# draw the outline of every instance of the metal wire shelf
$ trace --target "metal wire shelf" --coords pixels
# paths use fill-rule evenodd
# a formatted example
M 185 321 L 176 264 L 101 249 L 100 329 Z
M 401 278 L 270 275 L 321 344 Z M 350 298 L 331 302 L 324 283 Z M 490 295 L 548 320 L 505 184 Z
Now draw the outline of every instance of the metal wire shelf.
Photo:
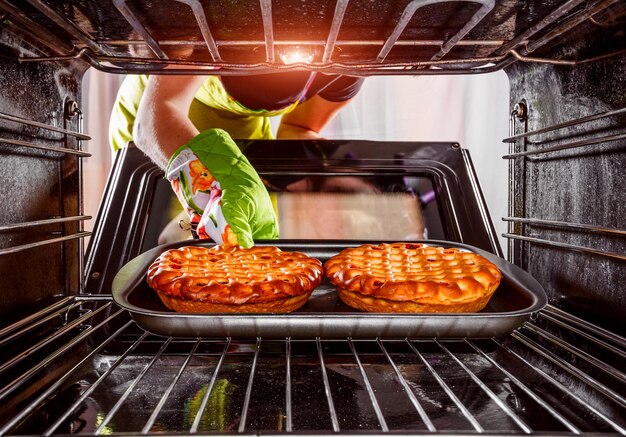
M 0 332 L 2 345 L 15 346 L 23 337 L 41 332 L 51 319 L 69 317 L 41 343 L 54 344 L 80 324 L 84 330 L 12 379 L 3 378 L 7 364 L 18 358 L 3 356 L 0 365 L 0 404 L 10 401 L 10 395 L 28 382 L 40 388 L 9 416 L 0 416 L 0 435 L 29 432 L 47 435 L 68 432 L 68 424 L 75 422 L 86 409 L 95 407 L 98 420 L 80 432 L 95 435 L 107 433 L 138 433 L 150 435 L 166 432 L 189 434 L 218 430 L 224 420 L 231 425 L 220 431 L 244 433 L 277 432 L 332 434 L 354 434 L 361 431 L 467 434 L 488 433 L 577 435 L 612 431 L 626 436 L 624 417 L 626 378 L 617 364 L 626 357 L 626 340 L 550 306 L 507 338 L 442 340 L 389 339 L 353 340 L 299 340 L 265 341 L 261 338 L 235 342 L 228 339 L 183 339 L 155 337 L 135 326 L 122 312 L 115 310 L 109 296 L 79 296 L 70 298 Z M 53 380 L 37 384 L 37 375 L 63 360 L 63 354 L 78 349 L 77 363 Z M 80 380 L 82 389 L 62 406 L 63 390 Z M 38 422 L 37 412 L 49 411 L 52 402 L 56 411 Z M 102 338 L 87 349 L 77 347 L 89 338 Z M 347 417 L 352 402 L 357 405 L 359 418 Z M 75 309 L 97 304 L 90 313 Z M 117 353 L 105 349 L 118 341 Z M 566 358 L 573 352 L 581 363 Z M 310 417 L 313 404 L 317 408 L 315 417 Z M 184 412 L 185 419 L 176 418 Z
M 327 36 L 324 40 L 284 41 L 275 38 L 275 23 L 272 0 L 259 0 L 264 40 L 215 40 L 202 3 L 198 0 L 175 0 L 189 7 L 202 36 L 202 41 L 158 40 L 135 10 L 135 2 L 124 0 L 114 0 L 113 4 L 123 19 L 130 25 L 138 39 L 116 40 L 97 39 L 89 34 L 76 23 L 41 0 L 28 0 L 29 4 L 72 37 L 74 49 L 59 56 L 59 46 L 45 37 L 48 32 L 39 26 L 21 28 L 26 33 L 33 34 L 37 42 L 46 42 L 54 56 L 21 57 L 20 62 L 39 62 L 83 59 L 94 67 L 103 71 L 121 74 L 156 71 L 160 74 L 205 74 L 213 72 L 222 75 L 249 73 L 261 74 L 282 70 L 308 70 L 365 75 L 408 74 L 480 74 L 499 70 L 517 61 L 573 66 L 623 54 L 624 49 L 585 59 L 564 59 L 533 57 L 529 55 L 619 2 L 615 0 L 592 1 L 575 14 L 570 14 L 583 4 L 583 0 L 568 0 L 537 21 L 527 29 L 509 40 L 467 40 L 463 39 L 493 11 L 496 4 L 495 0 L 462 0 L 466 3 L 479 5 L 477 11 L 455 32 L 445 40 L 400 39 L 405 29 L 418 10 L 424 7 L 447 3 L 452 0 L 412 0 L 406 5 L 393 30 L 384 40 L 340 40 L 339 36 L 350 0 L 336 1 Z M 284 64 L 277 55 L 276 47 L 295 45 L 303 46 L 320 46 L 324 50 L 319 61 Z M 226 47 L 264 46 L 265 62 L 243 63 L 225 62 L 221 50 Z M 432 45 L 440 49 L 428 59 L 410 59 L 403 63 L 387 60 L 392 48 L 408 45 Z M 165 45 L 204 45 L 211 59 L 207 61 L 174 59 L 166 53 Z M 337 48 L 380 45 L 379 53 L 370 59 L 356 56 L 348 63 L 333 58 Z M 457 57 L 453 59 L 444 59 L 456 46 L 495 47 L 489 55 Z M 154 57 L 141 55 L 127 56 L 115 52 L 118 45 L 125 47 L 140 45 L 147 47 Z M 6 7 L 7 14 L 17 14 L 13 7 Z M 176 66 L 175 71 L 163 68 L 167 66 Z
M 612 110 L 603 112 L 557 124 L 543 128 L 530 131 L 511 136 L 503 140 L 504 143 L 512 143 L 519 139 L 525 138 L 570 127 L 577 126 L 593 121 L 616 116 L 625 115 L 626 113 L 626 108 Z
M 40 144 L 33 141 L 26 141 L 16 138 L 0 137 L 0 144 L 10 145 L 39 151 L 51 152 L 55 155 L 45 156 L 55 159 L 68 155 L 77 158 L 78 173 L 82 175 L 82 167 L 81 158 L 90 157 L 91 154 L 82 150 L 82 141 L 87 141 L 92 138 L 82 132 L 83 124 L 82 113 L 75 101 L 69 100 L 63 103 L 63 114 L 68 119 L 75 119 L 78 126 L 78 131 L 68 129 L 10 114 L 0 112 L 0 121 L 17 124 L 24 128 L 34 128 L 37 132 L 37 137 L 45 138 L 41 142 L 47 143 L 51 141 L 46 135 L 62 134 L 58 141 L 64 140 L 65 147 L 46 144 Z M 78 247 L 77 254 L 79 270 L 78 277 L 79 289 L 83 290 L 83 276 L 84 255 L 83 238 L 88 237 L 92 233 L 84 231 L 83 221 L 92 218 L 83 214 L 83 187 L 81 178 L 78 183 L 78 208 L 77 215 L 64 217 L 53 217 L 46 219 L 0 225 L 0 233 L 17 232 L 24 230 L 51 225 L 62 225 L 72 223 L 77 223 L 77 230 L 72 232 L 60 231 L 55 231 L 50 234 L 62 236 L 21 244 L 16 244 L 11 237 L 6 238 L 7 246 L 0 249 L 0 256 L 14 254 L 35 248 L 78 240 Z M 74 138 L 76 147 L 72 148 L 67 145 L 69 138 Z M 15 15 L 15 11 L 11 6 L 10 10 Z M 59 196 L 62 197 L 62 191 L 59 189 Z M 9 135 L 16 135 L 11 130 Z M 1 130 L 9 130 L 3 126 Z M 0 6 L 5 7 L 4 1 Z
M 58 127 L 17 116 L 0 112 L 0 119 L 6 120 L 12 122 L 34 127 L 45 130 L 62 134 L 72 136 L 80 140 L 89 140 L 92 138 L 82 133 Z
M 93 217 L 90 216 L 83 215 L 79 216 L 65 217 L 60 217 L 42 220 L 32 221 L 28 222 L 16 223 L 5 225 L 0 225 L 0 232 L 20 230 L 36 227 L 62 223 L 89 220 Z
M 571 223 L 562 221 L 515 217 L 503 217 L 503 221 L 516 222 L 533 225 L 543 226 L 571 230 L 578 230 L 604 234 L 618 236 L 626 236 L 626 230 L 622 230 L 579 223 Z
M 615 134 L 617 135 L 612 135 L 584 140 L 563 144 L 557 146 L 547 147 L 535 150 L 519 152 L 505 155 L 504 154 L 503 159 L 514 159 L 522 157 L 526 157 L 553 152 L 573 149 L 591 145 L 602 145 L 609 142 L 613 142 L 626 139 L 626 134 Z
M 567 131 L 562 137 L 567 139 L 558 145 L 527 150 L 525 148 L 516 150 L 517 141 L 528 141 L 528 138 L 544 134 L 587 125 L 589 123 L 605 120 L 626 114 L 626 108 L 619 108 L 567 121 L 542 128 L 515 134 L 515 115 L 526 117 L 527 109 L 524 104 L 518 104 L 511 114 L 510 121 L 510 135 L 502 141 L 509 144 L 509 153 L 502 157 L 510 161 L 509 168 L 509 175 L 511 186 L 515 185 L 514 160 L 521 158 L 519 165 L 525 169 L 526 160 L 532 163 L 536 156 L 560 151 L 576 149 L 593 145 L 603 146 L 608 143 L 612 143 L 626 139 L 626 134 L 621 132 L 621 125 L 617 124 L 613 125 L 608 124 L 601 129 L 612 129 L 611 133 L 607 135 L 575 140 L 578 135 L 583 135 L 585 131 Z M 566 221 L 514 216 L 517 209 L 515 196 L 511 190 L 509 201 L 509 208 L 510 216 L 501 218 L 509 223 L 508 230 L 503 236 L 509 240 L 509 259 L 512 259 L 512 241 L 517 241 L 585 253 L 621 261 L 626 260 L 625 254 L 587 246 L 557 241 L 541 237 L 527 235 L 527 226 L 532 226 L 557 229 L 570 232 L 575 231 L 589 232 L 608 237 L 623 237 L 626 231 L 609 227 L 578 223 L 571 223 Z M 533 144 L 534 146 L 560 140 L 548 138 Z
M 502 235 L 509 239 L 517 240 L 534 243 L 547 246 L 587 253 L 614 259 L 622 261 L 626 261 L 626 255 L 621 253 L 609 252 L 604 250 L 596 249 L 575 244 L 564 243 L 557 241 L 553 241 L 546 239 L 514 234 L 506 233 Z
M 66 148 L 42 145 L 31 142 L 23 141 L 14 139 L 0 138 L 0 143 L 10 144 L 23 147 L 40 150 L 55 152 L 74 155 L 80 157 L 90 157 L 92 154 L 83 151 Z

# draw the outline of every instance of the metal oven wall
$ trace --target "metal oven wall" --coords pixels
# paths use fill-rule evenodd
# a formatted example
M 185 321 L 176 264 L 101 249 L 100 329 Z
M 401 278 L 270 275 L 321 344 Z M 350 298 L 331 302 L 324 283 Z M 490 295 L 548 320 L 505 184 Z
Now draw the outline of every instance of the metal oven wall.
M 622 330 L 626 314 L 626 297 L 624 290 L 626 242 L 623 231 L 626 227 L 626 157 L 624 153 L 626 125 L 626 59 L 622 58 L 571 67 L 517 63 L 507 70 L 511 85 L 511 109 L 519 102 L 526 102 L 528 113 L 527 121 L 516 120 L 516 134 L 548 127 L 597 114 L 609 114 L 596 119 L 518 139 L 512 153 L 531 153 L 510 159 L 515 169 L 511 186 L 514 204 L 512 216 L 525 219 L 511 222 L 510 231 L 513 235 L 515 261 L 538 279 L 544 286 L 552 303 L 563 308 L 594 319 L 601 324 Z M 550 148 L 563 149 L 542 153 L 532 153 Z M 559 223 L 537 222 L 536 219 Z
M 69 100 L 80 101 L 80 78 L 83 71 L 74 69 L 77 65 L 57 65 L 48 63 L 20 64 L 16 59 L 17 55 L 4 45 L 0 54 L 0 205 L 0 293 L 1 297 L 0 318 L 7 323 L 33 311 L 38 306 L 45 305 L 54 296 L 77 293 L 79 286 L 79 244 L 81 207 L 79 201 L 80 177 L 80 159 L 74 152 L 78 147 L 78 139 L 61 131 L 78 131 L 78 119 L 69 120 L 64 117 L 64 103 Z M 4 41 L 10 41 L 10 36 L 4 34 Z M 20 41 L 15 41 L 15 47 L 20 46 Z M 32 121 L 45 125 L 33 125 Z

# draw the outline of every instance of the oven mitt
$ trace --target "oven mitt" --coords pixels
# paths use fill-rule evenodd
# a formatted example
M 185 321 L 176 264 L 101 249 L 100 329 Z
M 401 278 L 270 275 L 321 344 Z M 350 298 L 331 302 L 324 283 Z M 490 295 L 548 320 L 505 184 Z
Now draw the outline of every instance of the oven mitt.
M 166 177 L 171 183 L 176 195 L 190 217 L 191 223 L 197 223 L 197 233 L 200 238 L 210 238 L 219 244 L 239 245 L 243 247 L 252 247 L 255 239 L 278 239 L 277 219 L 268 193 L 259 176 L 226 131 L 219 129 L 209 129 L 196 136 L 174 153 L 166 167 Z

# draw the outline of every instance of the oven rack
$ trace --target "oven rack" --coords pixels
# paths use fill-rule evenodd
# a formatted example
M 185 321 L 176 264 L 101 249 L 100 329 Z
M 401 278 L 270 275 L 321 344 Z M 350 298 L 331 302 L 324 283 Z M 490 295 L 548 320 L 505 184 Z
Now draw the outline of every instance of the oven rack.
M 8 113 L 0 112 L 0 143 L 20 148 L 53 153 L 47 156 L 57 160 L 59 156 L 72 156 L 78 158 L 79 173 L 82 166 L 81 159 L 92 156 L 91 154 L 82 150 L 82 142 L 91 140 L 90 136 L 83 133 L 83 116 L 78 106 L 74 101 L 66 100 L 63 106 L 65 119 L 76 119 L 79 131 L 64 128 Z M 6 241 L 11 242 L 8 246 L 0 248 L 0 256 L 10 255 L 43 246 L 58 244 L 73 240 L 79 240 L 78 260 L 79 270 L 79 289 L 83 290 L 83 275 L 84 256 L 83 239 L 92 234 L 83 230 L 83 222 L 93 217 L 84 214 L 82 210 L 83 200 L 83 187 L 82 180 L 79 184 L 77 193 L 79 209 L 78 214 L 74 215 L 53 217 L 45 219 L 22 222 L 0 224 L 0 233 L 5 234 L 19 232 L 52 225 L 61 225 L 77 223 L 78 231 L 70 234 L 55 231 L 51 234 L 60 236 L 27 243 L 14 244 L 11 238 L 7 237 Z M 46 135 L 61 136 L 53 140 L 57 142 L 64 142 L 64 147 L 49 145 L 50 140 Z M 22 132 L 36 138 L 28 141 L 17 138 Z M 21 130 L 19 134 L 8 126 L 17 124 Z M 74 148 L 70 147 L 68 138 L 72 138 L 76 141 Z M 63 198 L 63 191 L 59 188 L 60 193 L 59 197 Z
M 106 296 L 83 295 L 68 297 L 0 331 L 0 435 L 82 433 L 91 435 L 115 433 L 142 434 L 223 432 L 252 434 L 281 432 L 354 435 L 364 431 L 467 435 L 479 433 L 557 435 L 574 435 L 608 432 L 626 435 L 626 377 L 624 370 L 626 339 L 550 305 L 507 338 L 442 340 L 381 339 L 361 340 L 266 340 L 232 341 L 228 338 L 180 339 L 154 336 L 140 329 Z
M 496 0 L 460 0 L 478 10 L 458 30 L 445 39 L 400 39 L 409 23 L 419 10 L 429 6 L 443 5 L 453 0 L 412 0 L 408 2 L 390 34 L 384 39 L 338 39 L 350 5 L 349 0 L 336 0 L 327 38 L 317 40 L 286 40 L 274 38 L 279 24 L 273 14 L 274 8 L 281 7 L 270 0 L 258 0 L 264 38 L 260 40 L 246 38 L 217 40 L 213 35 L 205 11 L 205 5 L 199 0 L 174 0 L 189 9 L 203 40 L 170 38 L 159 41 L 153 34 L 158 24 L 145 22 L 138 10 L 146 7 L 136 0 L 112 0 L 116 13 L 112 18 L 122 20 L 133 29 L 133 39 L 117 39 L 97 38 L 87 31 L 78 19 L 73 19 L 41 0 L 27 0 L 28 4 L 71 38 L 71 46 L 6 0 L 0 0 L 0 8 L 5 11 L 8 28 L 14 32 L 28 34 L 40 46 L 44 46 L 50 52 L 50 56 L 20 56 L 20 62 L 40 62 L 82 59 L 99 70 L 122 74 L 157 71 L 161 74 L 204 74 L 217 71 L 221 75 L 249 73 L 266 73 L 281 70 L 305 69 L 339 74 L 343 73 L 364 75 L 412 74 L 429 75 L 488 73 L 502 69 L 518 61 L 572 66 L 626 54 L 624 48 L 587 58 L 538 57 L 530 55 L 584 24 L 613 25 L 611 21 L 602 23 L 602 12 L 619 5 L 619 0 L 568 0 L 510 39 L 463 39 L 474 29 L 479 28 L 484 19 L 498 7 Z M 243 47 L 266 53 L 264 62 L 227 62 L 220 50 L 231 47 Z M 317 60 L 290 63 L 280 60 L 279 51 L 295 46 L 319 50 L 321 54 Z M 400 61 L 388 58 L 392 49 L 407 46 L 440 48 L 437 52 L 429 57 L 406 56 Z M 210 60 L 200 60 L 194 53 L 185 59 L 168 56 L 167 47 L 205 47 Z M 375 56 L 352 56 L 349 62 L 339 60 L 336 53 L 344 49 L 381 47 Z M 475 48 L 472 54 L 447 56 L 454 48 Z M 141 47 L 148 53 L 129 56 L 121 52 L 132 47 Z M 169 64 L 177 69 L 162 69 Z
M 502 141 L 509 144 L 509 153 L 502 157 L 510 162 L 509 171 L 510 184 L 514 187 L 516 179 L 526 178 L 526 162 L 538 158 L 564 158 L 558 152 L 567 152 L 590 146 L 601 148 L 611 144 L 619 147 L 626 142 L 626 132 L 621 121 L 626 114 L 626 108 L 618 108 L 566 121 L 542 128 L 515 134 L 515 119 L 524 121 L 528 112 L 525 103 L 519 102 L 510 114 L 510 135 Z M 508 257 L 512 262 L 516 261 L 513 241 L 538 244 L 545 246 L 590 254 L 619 261 L 626 261 L 626 256 L 623 251 L 613 251 L 539 237 L 529 234 L 533 228 L 557 229 L 566 232 L 582 232 L 607 238 L 622 239 L 626 236 L 626 229 L 587 223 L 578 223 L 553 218 L 523 217 L 525 198 L 521 196 L 515 197 L 512 189 L 509 199 L 509 216 L 501 219 L 509 223 L 508 232 L 502 235 L 509 240 Z M 602 129 L 602 135 L 588 135 L 587 130 Z M 513 170 L 518 160 L 518 174 Z M 554 134 L 548 137 L 544 134 Z M 576 131 L 580 127 L 585 128 Z M 557 144 L 545 146 L 553 143 Z

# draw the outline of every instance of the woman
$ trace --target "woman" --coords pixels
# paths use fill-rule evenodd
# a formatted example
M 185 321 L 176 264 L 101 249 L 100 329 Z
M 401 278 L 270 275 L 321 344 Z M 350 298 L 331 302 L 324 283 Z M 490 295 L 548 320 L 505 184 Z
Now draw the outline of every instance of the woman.
M 278 237 L 277 221 L 267 192 L 256 172 L 231 139 L 272 138 L 269 117 L 283 115 L 276 137 L 287 139 L 319 139 L 319 132 L 360 89 L 363 79 L 310 72 L 288 72 L 253 76 L 128 76 L 122 85 L 111 119 L 110 136 L 112 147 L 117 150 L 132 141 L 158 165 L 165 169 L 166 175 L 192 222 L 198 224 L 197 233 L 204 238 L 211 238 L 218 243 L 238 244 L 248 248 L 255 239 L 272 239 Z

